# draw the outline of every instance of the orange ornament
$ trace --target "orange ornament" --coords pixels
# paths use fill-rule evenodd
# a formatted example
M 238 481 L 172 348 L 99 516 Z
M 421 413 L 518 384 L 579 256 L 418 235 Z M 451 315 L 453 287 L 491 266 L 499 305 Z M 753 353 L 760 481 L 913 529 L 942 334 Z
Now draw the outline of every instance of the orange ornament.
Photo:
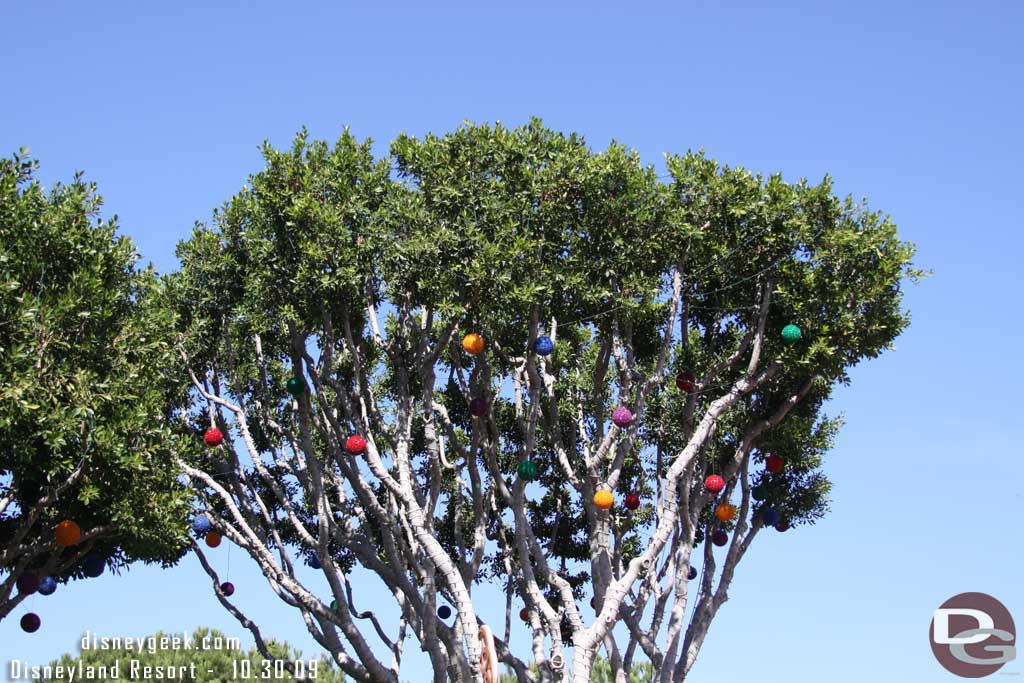
M 611 508 L 614 502 L 614 498 L 611 492 L 606 490 L 602 490 L 595 493 L 594 498 L 594 502 L 597 507 L 602 510 L 607 510 Z
M 730 504 L 724 503 L 716 507 L 715 513 L 718 520 L 725 522 L 731 520 L 735 517 L 736 507 Z
M 529 623 L 530 619 L 530 611 L 525 607 L 520 610 L 519 616 L 523 622 Z
M 65 547 L 72 546 L 78 543 L 81 537 L 81 530 L 78 524 L 71 520 L 64 520 L 56 526 L 55 531 L 56 541 L 58 545 Z
M 470 333 L 465 336 L 463 340 L 463 347 L 466 352 L 472 355 L 480 354 L 484 349 L 485 344 L 484 339 L 480 334 L 474 333 Z
M 222 537 L 220 533 L 215 531 L 211 531 L 206 534 L 205 538 L 205 542 L 209 547 L 214 548 L 218 547 L 221 543 Z

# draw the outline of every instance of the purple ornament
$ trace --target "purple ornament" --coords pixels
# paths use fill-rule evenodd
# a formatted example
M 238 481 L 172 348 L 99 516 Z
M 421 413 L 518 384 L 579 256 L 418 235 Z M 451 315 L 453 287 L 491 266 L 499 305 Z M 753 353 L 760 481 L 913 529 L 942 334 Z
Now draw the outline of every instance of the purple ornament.
M 713 544 L 717 546 L 723 546 L 727 544 L 729 538 L 727 532 L 721 529 L 716 529 L 713 533 L 711 537 Z
M 37 631 L 40 627 L 41 623 L 40 617 L 34 613 L 27 613 L 20 619 L 20 625 L 23 631 L 30 633 Z
M 631 411 L 625 407 L 619 407 L 613 412 L 612 419 L 614 424 L 621 428 L 625 428 L 629 427 L 633 419 Z
M 228 597 L 232 596 L 235 590 L 234 585 L 230 582 L 225 582 L 220 585 L 220 588 L 223 594 Z
M 469 406 L 470 413 L 475 417 L 480 417 L 486 415 L 488 411 L 488 404 L 486 400 L 478 397 L 471 400 Z
M 16 585 L 20 594 L 28 595 L 36 592 L 40 586 L 40 579 L 37 574 L 30 572 L 26 572 L 17 578 Z

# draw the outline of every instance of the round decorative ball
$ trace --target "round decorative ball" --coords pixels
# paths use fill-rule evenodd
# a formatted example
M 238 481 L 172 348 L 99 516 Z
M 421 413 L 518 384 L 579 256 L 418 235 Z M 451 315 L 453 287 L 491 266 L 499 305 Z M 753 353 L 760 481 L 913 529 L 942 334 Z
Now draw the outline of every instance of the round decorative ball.
M 767 491 L 765 485 L 758 485 L 752 488 L 751 493 L 752 497 L 757 501 L 761 501 L 765 499 L 767 495 Z
M 535 479 L 538 473 L 537 465 L 533 461 L 527 460 L 520 463 L 517 468 L 518 475 L 525 481 L 531 481 Z
M 594 498 L 594 503 L 596 507 L 602 510 L 607 510 L 611 508 L 614 502 L 613 494 L 609 491 L 605 490 L 600 490 L 595 493 Z
M 45 596 L 51 595 L 57 590 L 57 582 L 52 577 L 46 576 L 41 581 L 38 590 L 39 593 Z
M 469 404 L 469 409 L 472 416 L 477 417 L 481 417 L 487 414 L 488 410 L 488 404 L 485 398 L 478 397 L 471 400 Z
M 545 335 L 541 335 L 534 341 L 534 349 L 537 354 L 542 356 L 546 356 L 551 354 L 554 348 L 554 344 L 551 338 Z
M 40 577 L 36 574 L 32 572 L 26 572 L 19 576 L 16 582 L 19 594 L 28 595 L 36 592 L 40 586 Z
M 777 510 L 770 508 L 765 508 L 761 513 L 763 524 L 766 526 L 774 526 L 779 520 L 780 516 Z
M 221 544 L 222 538 L 221 534 L 216 531 L 211 531 L 206 534 L 205 538 L 205 542 L 208 547 L 212 548 L 216 548 Z
M 781 519 L 774 525 L 775 529 L 779 532 L 786 532 L 790 527 L 790 523 L 786 519 Z
M 94 578 L 99 577 L 103 572 L 105 568 L 105 562 L 104 558 L 96 554 L 90 554 L 85 559 L 82 566 L 84 574 L 89 577 Z
M 352 455 L 359 455 L 364 453 L 366 448 L 366 439 L 360 435 L 356 434 L 347 438 L 345 446 L 347 452 Z
M 784 465 L 784 461 L 782 457 L 777 455 L 771 454 L 766 459 L 766 467 L 770 473 L 778 473 L 782 472 Z
M 228 597 L 232 596 L 235 591 L 234 583 L 228 582 L 224 582 L 219 586 L 223 594 Z
M 67 547 L 72 546 L 78 543 L 81 537 L 81 530 L 78 524 L 71 520 L 64 520 L 57 525 L 55 529 L 56 543 L 63 547 Z
M 712 533 L 711 539 L 714 545 L 719 546 L 723 546 L 727 544 L 728 540 L 728 535 L 725 531 L 721 529 L 717 529 Z
M 633 420 L 633 416 L 630 410 L 625 407 L 617 407 L 613 413 L 612 420 L 615 425 L 621 428 L 629 427 Z
M 634 511 L 639 508 L 641 500 L 639 496 L 635 494 L 630 494 L 626 496 L 624 503 L 625 507 L 629 510 Z
M 476 355 L 480 353 L 484 350 L 485 342 L 483 337 L 477 333 L 470 333 L 465 336 L 462 343 L 464 350 L 471 355 Z
M 40 617 L 34 613 L 27 613 L 21 617 L 20 624 L 22 630 L 28 633 L 33 633 L 39 629 L 41 624 Z
M 724 502 L 716 507 L 715 514 L 717 519 L 724 522 L 731 521 L 735 516 L 736 510 L 735 506 Z
M 219 446 L 223 441 L 223 434 L 219 429 L 211 428 L 206 431 L 204 435 L 204 440 L 207 445 L 211 447 Z
M 523 622 L 529 623 L 530 619 L 530 614 L 529 609 L 525 607 L 520 610 L 519 614 L 520 618 Z
M 195 517 L 192 523 L 192 528 L 195 533 L 200 534 L 204 534 L 211 529 L 211 522 L 204 516 L 199 516 Z
M 705 487 L 707 491 L 713 494 L 717 494 L 723 490 L 725 486 L 725 480 L 719 475 L 714 474 L 709 476 L 705 479 Z
M 678 389 L 684 392 L 688 392 L 692 390 L 695 382 L 695 378 L 693 374 L 687 371 L 677 374 L 675 381 Z
M 316 570 L 321 569 L 322 565 L 320 560 L 318 556 L 314 554 L 310 554 L 306 559 L 307 565 Z
M 698 572 L 695 567 L 691 566 L 689 569 L 688 576 L 688 580 L 693 580 L 697 577 L 698 573 Z
M 781 332 L 783 340 L 789 343 L 793 343 L 799 340 L 803 334 L 801 330 L 796 324 L 787 324 Z
M 452 612 L 450 607 L 446 605 L 440 605 L 437 610 L 438 617 L 443 620 L 447 620 L 451 616 Z
M 286 389 L 289 394 L 296 398 L 302 395 L 306 390 L 306 386 L 304 380 L 298 377 L 293 376 L 286 381 Z
M 338 607 L 337 602 L 336 600 L 332 600 L 330 604 L 330 610 L 334 612 L 338 612 Z

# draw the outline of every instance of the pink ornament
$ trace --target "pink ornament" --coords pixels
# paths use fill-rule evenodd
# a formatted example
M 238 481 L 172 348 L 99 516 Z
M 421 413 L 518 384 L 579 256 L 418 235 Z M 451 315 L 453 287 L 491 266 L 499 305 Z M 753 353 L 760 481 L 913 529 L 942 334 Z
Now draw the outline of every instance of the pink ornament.
M 621 428 L 625 428 L 629 427 L 633 420 L 633 416 L 630 410 L 625 407 L 618 407 L 613 413 L 612 420 L 615 425 Z

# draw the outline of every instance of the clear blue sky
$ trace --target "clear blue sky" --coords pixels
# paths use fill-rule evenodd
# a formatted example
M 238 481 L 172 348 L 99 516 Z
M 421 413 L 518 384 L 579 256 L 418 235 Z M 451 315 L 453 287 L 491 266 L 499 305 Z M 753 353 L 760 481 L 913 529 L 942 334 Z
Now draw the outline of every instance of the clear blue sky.
M 956 592 L 985 591 L 1002 600 L 1024 626 L 1021 517 L 1024 474 L 1019 438 L 1021 307 L 1021 181 L 1024 5 L 1013 2 L 679 2 L 647 3 L 287 3 L 197 2 L 5 3 L 0 8 L 0 154 L 27 145 L 42 163 L 47 184 L 85 169 L 145 256 L 164 271 L 175 268 L 174 245 L 261 166 L 257 146 L 264 137 L 281 146 L 304 124 L 315 136 L 334 139 L 344 124 L 384 145 L 400 132 L 448 131 L 464 119 L 518 124 L 537 114 L 554 128 L 579 131 L 597 148 L 619 138 L 661 168 L 662 152 L 701 147 L 725 163 L 815 180 L 831 172 L 839 192 L 863 196 L 894 217 L 903 237 L 919 243 L 918 263 L 936 274 L 907 293 L 914 322 L 894 351 L 853 371 L 854 386 L 839 391 L 833 407 L 849 420 L 826 466 L 835 483 L 833 514 L 815 527 L 761 537 L 743 564 L 692 677 L 694 683 L 768 681 L 792 683 L 955 680 L 933 660 L 927 641 L 930 614 Z M 72 648 L 86 628 L 107 636 L 211 625 L 241 635 L 238 625 L 217 605 L 194 557 L 170 571 L 136 566 L 128 575 L 81 582 L 30 602 L 43 619 L 41 632 L 25 636 L 14 617 L 0 623 L 0 663 L 15 655 L 38 665 Z M 236 550 L 233 574 L 239 603 L 273 636 L 313 649 L 299 615 L 282 605 Z M 526 633 L 518 631 L 512 645 L 524 651 Z M 213 560 L 223 570 L 227 552 L 223 545 Z M 1024 660 L 1004 669 L 1024 673 Z

